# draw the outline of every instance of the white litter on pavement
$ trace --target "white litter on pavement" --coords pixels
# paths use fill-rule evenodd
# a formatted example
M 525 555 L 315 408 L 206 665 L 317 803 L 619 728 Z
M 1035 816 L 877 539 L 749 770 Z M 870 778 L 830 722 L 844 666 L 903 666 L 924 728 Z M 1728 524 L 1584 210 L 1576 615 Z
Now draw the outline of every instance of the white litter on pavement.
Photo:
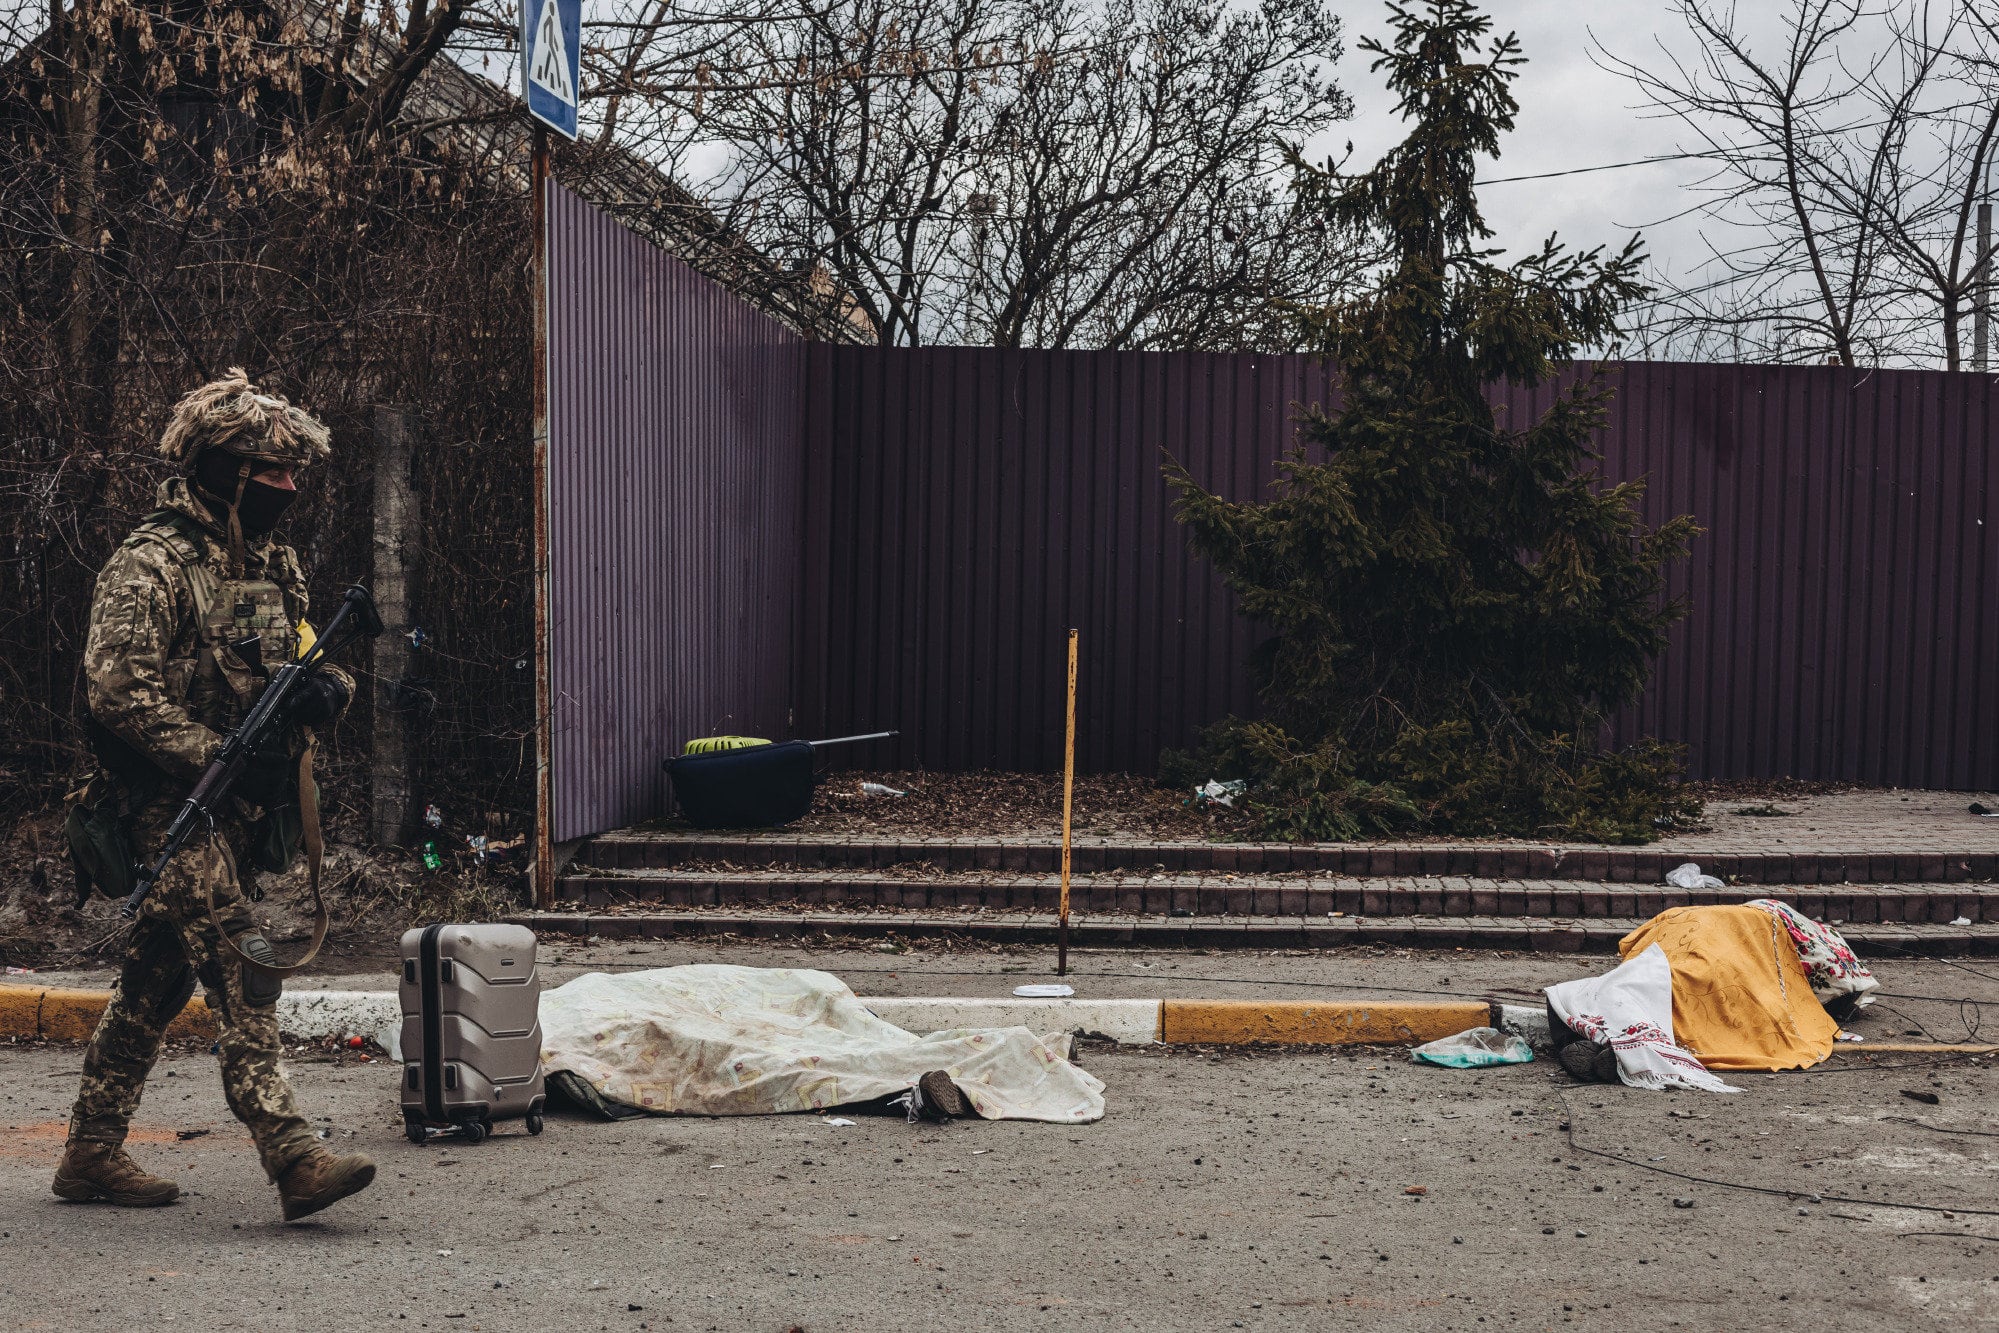
M 1017 997 L 1030 998 L 1056 998 L 1073 996 L 1076 992 L 1071 985 L 1056 983 L 1035 983 L 1017 986 L 1012 993 Z
M 1666 883 L 1671 886 L 1686 889 L 1720 889 L 1726 887 L 1723 881 L 1715 876 L 1704 874 L 1696 863 L 1689 862 L 1679 866 L 1666 875 Z

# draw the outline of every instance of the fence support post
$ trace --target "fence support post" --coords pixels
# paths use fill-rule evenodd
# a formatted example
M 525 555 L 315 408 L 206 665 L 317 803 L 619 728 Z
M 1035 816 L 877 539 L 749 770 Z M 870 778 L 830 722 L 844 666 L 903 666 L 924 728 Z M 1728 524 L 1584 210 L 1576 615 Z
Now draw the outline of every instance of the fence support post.
M 406 410 L 380 405 L 374 411 L 375 454 L 373 480 L 373 594 L 385 631 L 372 642 L 373 716 L 371 787 L 371 836 L 378 846 L 404 845 L 410 832 L 411 790 L 406 739 L 406 717 L 398 695 L 409 666 L 408 554 L 403 540 L 415 521 L 416 509 L 411 483 L 412 424 Z

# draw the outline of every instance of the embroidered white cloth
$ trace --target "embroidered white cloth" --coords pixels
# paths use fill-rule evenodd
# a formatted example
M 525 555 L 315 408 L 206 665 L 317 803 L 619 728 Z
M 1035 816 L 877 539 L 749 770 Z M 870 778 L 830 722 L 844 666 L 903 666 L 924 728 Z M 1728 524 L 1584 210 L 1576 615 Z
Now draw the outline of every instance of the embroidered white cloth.
M 1084 1123 L 1103 1118 L 1103 1082 L 1065 1059 L 1026 1027 L 951 1030 L 918 1037 L 875 1016 L 839 978 L 818 970 L 693 965 L 616 974 L 586 974 L 541 996 L 544 1069 L 576 1073 L 606 1098 L 657 1113 L 740 1115 L 822 1110 L 899 1094 L 932 1070 L 945 1070 L 982 1118 Z
M 1665 952 L 1656 943 L 1607 973 L 1548 986 L 1545 993 L 1555 1013 L 1570 1029 L 1598 1043 L 1609 1043 L 1615 1050 L 1621 1081 L 1630 1086 L 1653 1089 L 1684 1087 L 1720 1092 L 1739 1092 L 1707 1070 L 1694 1055 L 1675 1043 L 1672 1025 L 1672 970 Z
M 1874 997 L 1868 993 L 1878 988 L 1879 983 L 1837 931 L 1825 924 L 1810 919 L 1789 905 L 1773 899 L 1758 899 L 1746 904 L 1770 913 L 1785 927 L 1796 946 L 1799 956 L 1814 989 L 1835 996 L 1855 993 L 1857 1008 L 1874 1003 Z

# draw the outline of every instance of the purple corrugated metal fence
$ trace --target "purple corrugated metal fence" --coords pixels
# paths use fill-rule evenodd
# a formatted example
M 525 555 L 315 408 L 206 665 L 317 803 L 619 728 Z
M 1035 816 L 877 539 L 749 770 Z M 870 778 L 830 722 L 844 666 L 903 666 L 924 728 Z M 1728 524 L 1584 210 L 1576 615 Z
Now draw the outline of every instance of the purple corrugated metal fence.
M 942 769 L 1059 767 L 1063 729 L 1064 627 L 1083 630 L 1078 713 L 1078 758 L 1087 768 L 1148 770 L 1162 745 L 1184 743 L 1192 725 L 1253 704 L 1245 660 L 1255 638 L 1218 579 L 1188 556 L 1158 471 L 1164 448 L 1207 485 L 1247 494 L 1293 439 L 1291 403 L 1324 397 L 1325 368 L 1305 357 L 965 349 L 896 350 L 813 347 L 808 398 L 808 549 L 826 553 L 806 574 L 799 700 L 806 727 L 832 731 L 901 728 L 900 763 Z
M 661 761 L 690 736 L 723 732 L 787 735 L 797 577 L 806 560 L 800 541 L 804 340 L 553 184 L 549 204 L 549 404 L 553 835 L 558 842 L 657 815 L 666 803 Z
M 557 187 L 549 202 L 551 647 L 555 837 L 561 841 L 654 815 L 666 807 L 660 761 L 693 734 L 827 735 L 899 727 L 903 740 L 861 758 L 912 767 L 1052 769 L 1060 763 L 1064 629 L 1082 629 L 1078 762 L 1088 769 L 1146 771 L 1205 722 L 1256 705 L 1245 663 L 1256 637 L 1210 569 L 1189 555 L 1158 468 L 1164 454 L 1182 460 L 1203 484 L 1235 496 L 1257 495 L 1294 439 L 1297 404 L 1331 403 L 1332 377 L 1320 361 L 1293 356 L 836 347 L 808 343 Z M 1672 581 L 1693 603 L 1643 700 L 1615 721 L 1619 739 L 1649 734 L 1689 744 L 1694 773 L 1967 788 L 1999 787 L 1999 700 L 1984 678 L 1999 652 L 1993 472 L 1999 450 L 1999 377 L 1932 372 L 1624 363 L 1602 448 L 1609 479 L 1648 478 L 1647 519 L 1691 511 L 1707 530 Z M 1520 420 L 1549 401 L 1547 388 L 1501 395 Z
M 807 563 L 798 698 L 806 730 L 903 729 L 898 761 L 912 767 L 1049 769 L 1059 765 L 1063 628 L 1083 630 L 1078 762 L 1091 769 L 1149 771 L 1161 746 L 1184 743 L 1201 723 L 1254 706 L 1244 661 L 1254 637 L 1210 572 L 1188 554 L 1157 467 L 1164 448 L 1216 490 L 1253 496 L 1293 438 L 1293 404 L 1328 401 L 1326 370 L 1305 357 L 942 349 L 898 351 L 813 347 L 808 395 Z M 1646 733 L 1688 743 L 1695 773 L 1980 788 L 1999 784 L 1999 707 L 1981 676 L 1999 644 L 1989 473 L 1999 446 L 1999 378 L 1931 372 L 1625 363 L 1603 448 L 1610 479 L 1649 478 L 1648 518 L 1692 511 L 1707 530 L 1673 583 L 1693 599 L 1648 695 L 1616 722 L 1621 738 Z M 1516 413 L 1546 405 L 1546 390 L 1504 395 Z

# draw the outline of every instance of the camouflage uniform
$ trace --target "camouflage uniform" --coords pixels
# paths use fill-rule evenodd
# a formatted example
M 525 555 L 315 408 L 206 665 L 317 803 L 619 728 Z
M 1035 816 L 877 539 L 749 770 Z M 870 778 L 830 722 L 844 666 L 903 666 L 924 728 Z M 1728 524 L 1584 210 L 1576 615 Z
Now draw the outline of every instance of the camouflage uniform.
M 236 650 L 246 627 L 261 640 L 261 661 L 274 665 L 296 652 L 295 629 L 306 612 L 306 590 L 296 555 L 267 539 L 243 543 L 240 580 L 232 582 L 230 538 L 180 477 L 160 486 L 159 509 L 112 555 L 97 581 L 84 660 L 91 713 L 97 722 L 162 772 L 158 782 L 126 784 L 119 794 L 133 806 L 127 825 L 135 854 L 147 862 L 157 853 L 178 804 L 253 701 L 261 680 Z M 120 978 L 88 1050 L 70 1132 L 72 1142 L 122 1144 L 168 1024 L 185 1005 L 198 978 L 217 1022 L 219 1059 L 230 1109 L 249 1128 L 271 1179 L 315 1150 L 316 1138 L 298 1111 L 279 1061 L 276 978 L 253 973 L 226 950 L 206 910 L 211 885 L 218 914 L 232 941 L 255 934 L 236 866 L 249 855 L 253 822 L 263 811 L 237 800 L 233 812 L 216 820 L 216 838 L 196 837 L 173 862 L 145 903 L 128 942 Z M 213 606 L 219 588 L 234 605 Z M 329 666 L 349 693 L 352 681 Z

